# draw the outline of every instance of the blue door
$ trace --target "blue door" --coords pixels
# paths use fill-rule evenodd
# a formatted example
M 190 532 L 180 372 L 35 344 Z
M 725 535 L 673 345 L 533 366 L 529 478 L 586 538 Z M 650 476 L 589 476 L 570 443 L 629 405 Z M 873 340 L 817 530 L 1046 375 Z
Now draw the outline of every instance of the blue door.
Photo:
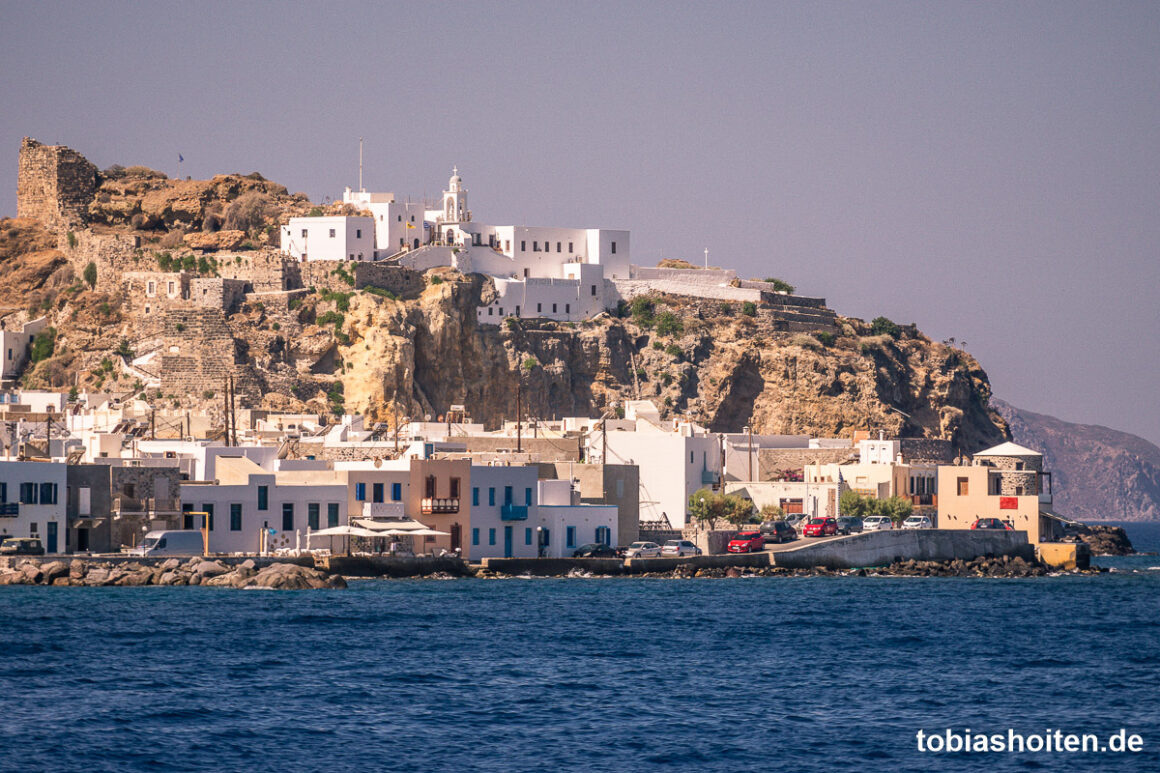
M 504 527 L 504 558 L 510 558 L 513 554 L 513 527 L 509 525 Z
M 58 523 L 51 521 L 47 523 L 47 537 L 46 552 L 49 553 L 54 554 L 58 552 Z

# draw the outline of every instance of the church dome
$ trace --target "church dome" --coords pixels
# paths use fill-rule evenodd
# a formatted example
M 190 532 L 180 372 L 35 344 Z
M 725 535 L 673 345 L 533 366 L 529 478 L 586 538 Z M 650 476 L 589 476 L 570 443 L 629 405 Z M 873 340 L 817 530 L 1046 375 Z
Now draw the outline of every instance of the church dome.
M 457 167 L 453 167 L 453 174 L 449 180 L 449 190 L 454 191 L 458 190 L 462 182 L 461 176 L 460 178 Z

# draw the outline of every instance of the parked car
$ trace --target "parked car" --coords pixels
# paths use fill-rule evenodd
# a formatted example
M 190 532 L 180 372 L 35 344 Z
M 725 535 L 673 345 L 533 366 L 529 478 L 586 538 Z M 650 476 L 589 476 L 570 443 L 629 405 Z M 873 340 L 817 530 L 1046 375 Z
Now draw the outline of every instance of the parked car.
M 654 542 L 646 541 L 638 541 L 630 544 L 625 552 L 625 558 L 632 558 L 659 557 L 661 554 L 661 547 Z
M 830 536 L 837 533 L 837 520 L 832 517 L 826 517 L 816 516 L 809 519 L 803 529 L 803 535 L 806 537 L 817 537 Z
M 928 516 L 912 515 L 902 522 L 901 529 L 928 529 L 933 528 L 933 522 Z
M 727 552 L 732 553 L 742 553 L 759 552 L 764 549 L 764 537 L 760 531 L 739 532 L 727 545 Z
M 793 514 L 786 517 L 786 522 L 796 530 L 800 532 L 806 521 L 806 518 L 804 514 Z
M 0 546 L 0 555 L 45 555 L 45 550 L 39 538 L 10 538 L 4 539 Z
M 971 525 L 970 529 L 991 530 L 1012 530 L 1011 526 L 1007 524 L 999 518 L 992 517 L 990 518 L 979 518 Z
M 617 549 L 601 543 L 590 543 L 581 546 L 572 552 L 573 557 L 612 558 L 617 557 Z
M 761 524 L 760 529 L 765 542 L 781 543 L 795 541 L 798 537 L 797 530 L 785 520 L 777 520 L 773 521 L 767 521 Z
M 863 531 L 863 524 L 861 520 L 853 516 L 840 516 L 837 520 L 837 527 L 838 533 L 846 535 L 854 533 L 859 533 Z
M 862 520 L 863 531 L 868 532 L 872 531 L 891 530 L 893 527 L 893 521 L 887 516 L 870 516 Z
M 680 557 L 701 555 L 701 549 L 691 542 L 687 540 L 667 540 L 661 551 L 661 555 L 666 556 L 673 556 Z

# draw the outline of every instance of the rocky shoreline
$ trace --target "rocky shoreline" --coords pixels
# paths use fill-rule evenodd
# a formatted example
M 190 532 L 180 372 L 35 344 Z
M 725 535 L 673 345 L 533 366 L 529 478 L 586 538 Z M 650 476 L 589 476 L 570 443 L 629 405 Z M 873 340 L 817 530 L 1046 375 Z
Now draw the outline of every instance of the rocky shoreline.
M 174 558 L 155 566 L 135 562 L 116 564 L 89 562 L 80 559 L 40 562 L 26 559 L 14 568 L 0 571 L 0 585 L 36 585 L 93 587 L 116 586 L 200 586 L 234 588 L 261 588 L 287 590 L 347 588 L 347 583 L 341 575 L 327 573 L 292 563 L 274 563 L 259 569 L 252 559 L 231 567 L 221 562 L 200 558 L 192 558 L 184 562 Z
M 291 563 L 275 563 L 259 568 L 252 559 L 233 566 L 215 560 L 192 558 L 183 562 L 175 558 L 153 566 L 135 562 L 112 564 L 75 559 L 42 562 L 28 558 L 10 569 L 0 569 L 0 585 L 35 585 L 67 587 L 147 586 L 194 586 L 291 590 L 347 588 L 347 580 L 343 576 Z M 699 567 L 686 563 L 670 571 L 639 573 L 631 577 L 661 579 L 717 579 L 751 577 L 952 577 L 975 578 L 1029 578 L 1060 574 L 1099 574 L 1109 570 L 1098 568 L 1058 572 L 1040 562 L 1013 556 L 1000 556 L 942 562 L 909 560 L 896 562 L 888 566 L 851 569 L 766 567 Z M 508 579 L 531 576 L 505 573 L 485 568 L 468 567 L 463 575 L 439 572 L 411 579 Z M 537 575 L 546 578 L 609 578 L 624 576 L 595 573 L 577 566 L 566 573 Z M 386 579 L 380 576 L 359 579 Z
M 1093 556 L 1121 556 L 1130 555 L 1136 552 L 1124 529 L 1118 526 L 1090 525 L 1079 526 L 1078 535 L 1079 539 L 1088 544 Z

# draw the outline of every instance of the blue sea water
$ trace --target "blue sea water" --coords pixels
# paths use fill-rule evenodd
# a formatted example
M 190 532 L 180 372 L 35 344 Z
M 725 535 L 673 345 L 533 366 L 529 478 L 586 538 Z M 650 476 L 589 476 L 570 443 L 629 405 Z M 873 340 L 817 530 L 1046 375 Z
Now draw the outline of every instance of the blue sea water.
M 695 771 L 1160 770 L 1160 555 L 1097 560 L 1115 572 L 1035 579 L 829 578 L 365 581 L 346 591 L 264 592 L 201 588 L 0 588 L 0 771 Z M 1144 739 L 1141 753 L 919 753 L 914 734 L 948 729 L 988 732 L 1136 733 Z M 1160 550 L 1160 524 L 1128 525 L 1140 549 Z

